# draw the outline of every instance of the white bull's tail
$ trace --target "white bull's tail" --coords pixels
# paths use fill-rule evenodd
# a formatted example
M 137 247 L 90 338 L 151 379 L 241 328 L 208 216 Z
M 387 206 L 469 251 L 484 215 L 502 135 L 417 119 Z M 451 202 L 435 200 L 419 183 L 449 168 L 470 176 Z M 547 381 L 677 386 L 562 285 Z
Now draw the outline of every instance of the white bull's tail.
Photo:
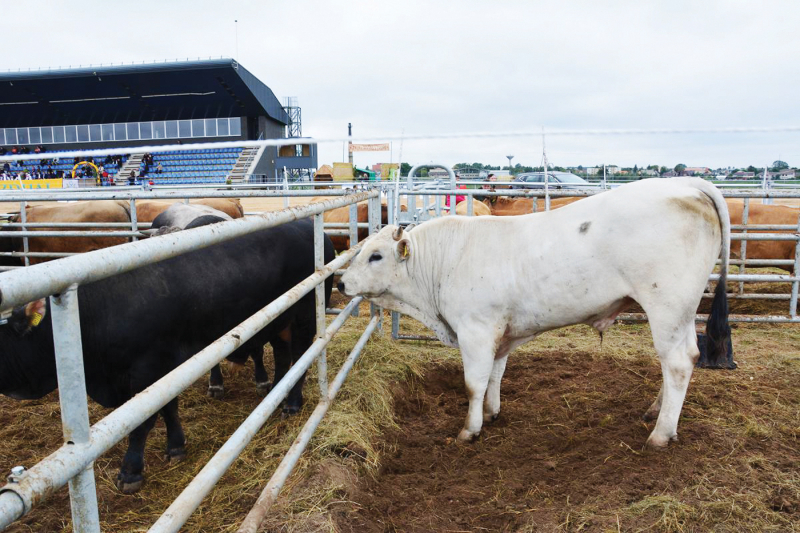
M 707 324 L 707 353 L 708 361 L 711 366 L 719 366 L 728 358 L 727 348 L 731 332 L 728 322 L 728 308 L 726 282 L 729 267 L 730 247 L 730 217 L 725 200 L 718 188 L 712 184 L 702 179 L 692 179 L 689 183 L 705 194 L 713 201 L 719 218 L 721 231 L 721 262 L 720 277 L 716 287 Z

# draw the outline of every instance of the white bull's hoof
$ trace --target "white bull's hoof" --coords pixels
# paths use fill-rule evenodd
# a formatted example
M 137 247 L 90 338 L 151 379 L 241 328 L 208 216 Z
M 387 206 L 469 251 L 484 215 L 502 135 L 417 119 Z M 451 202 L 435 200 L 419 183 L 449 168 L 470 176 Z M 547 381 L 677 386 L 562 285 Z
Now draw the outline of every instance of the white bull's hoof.
M 487 424 L 491 423 L 495 421 L 499 418 L 500 413 L 494 413 L 484 412 L 483 419 L 485 424 Z
M 481 431 L 475 432 L 471 432 L 466 429 L 462 429 L 458 436 L 457 440 L 460 442 L 467 443 L 475 441 L 478 437 Z
M 648 439 L 645 446 L 648 448 L 659 451 L 666 450 L 670 442 L 678 442 L 678 436 L 674 435 L 670 437 L 661 436 L 659 435 L 651 434 Z

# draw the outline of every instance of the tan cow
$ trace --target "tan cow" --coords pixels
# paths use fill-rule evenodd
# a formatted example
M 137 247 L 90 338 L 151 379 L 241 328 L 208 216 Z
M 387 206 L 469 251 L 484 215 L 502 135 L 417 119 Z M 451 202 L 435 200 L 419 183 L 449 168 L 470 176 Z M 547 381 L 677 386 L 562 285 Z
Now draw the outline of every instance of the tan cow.
M 242 205 L 239 199 L 235 198 L 204 198 L 190 200 L 190 203 L 194 203 L 208 206 L 228 214 L 232 219 L 242 218 L 244 214 Z M 151 222 L 161 213 L 177 201 L 163 200 L 141 200 L 136 202 L 137 222 Z
M 474 216 L 483 216 L 492 215 L 492 210 L 485 203 L 477 201 L 473 201 L 473 212 Z M 467 215 L 468 211 L 468 201 L 464 200 L 456 205 L 456 215 Z
M 26 208 L 26 222 L 36 223 L 59 222 L 130 222 L 128 202 L 105 200 L 103 201 L 90 201 L 53 205 L 39 205 Z M 29 251 L 34 252 L 63 253 L 82 253 L 128 242 L 126 237 L 33 237 L 29 239 Z M 80 228 L 30 228 L 31 231 L 75 231 Z M 30 258 L 30 263 L 35 264 L 52 260 L 52 258 Z M 15 239 L 14 249 L 21 251 L 21 239 Z M 11 221 L 19 222 L 21 217 L 17 214 Z M 88 231 L 112 231 L 114 230 L 91 229 Z M 116 229 L 117 232 L 125 229 Z
M 349 205 L 324 212 L 323 217 L 324 222 L 331 223 L 349 223 Z M 336 251 L 341 252 L 350 248 L 350 240 L 348 236 L 343 236 L 329 235 Z M 364 223 L 368 222 L 368 202 L 364 201 L 357 204 L 357 220 Z M 386 204 L 381 204 L 381 223 L 385 225 L 388 221 L 388 212 Z M 367 238 L 368 232 L 368 228 L 358 228 L 358 236 L 359 242 Z M 330 197 L 314 197 L 311 202 L 316 202 L 330 199 Z
M 792 207 L 779 205 L 765 205 L 751 200 L 748 215 L 748 225 L 755 224 L 791 225 L 797 227 L 800 210 Z M 795 249 L 796 241 L 760 241 L 750 240 L 747 242 L 746 255 L 747 259 L 795 259 Z M 744 204 L 742 199 L 731 199 L 726 199 L 732 225 L 741 225 Z M 731 253 L 733 257 L 741 258 L 741 241 L 734 239 L 731 243 Z M 788 231 L 778 231 L 768 230 L 759 232 L 750 230 L 747 233 L 796 233 L 796 229 Z M 793 266 L 779 266 L 778 268 L 794 273 Z M 734 230 L 735 233 L 741 230 Z

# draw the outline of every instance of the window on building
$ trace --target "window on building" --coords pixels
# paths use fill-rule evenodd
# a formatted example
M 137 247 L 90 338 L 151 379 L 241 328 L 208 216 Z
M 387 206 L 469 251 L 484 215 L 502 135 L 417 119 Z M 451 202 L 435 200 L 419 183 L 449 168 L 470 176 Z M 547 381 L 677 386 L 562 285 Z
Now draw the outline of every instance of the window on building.
M 142 122 L 139 124 L 140 128 L 140 138 L 143 140 L 148 140 L 153 138 L 152 131 L 152 123 L 148 122 Z
M 78 125 L 77 128 L 78 142 L 89 142 L 89 129 L 88 125 Z
M 192 137 L 204 137 L 204 119 L 194 119 L 191 121 L 192 125 Z
M 114 141 L 114 124 L 102 124 L 102 141 Z
M 17 138 L 16 129 L 12 128 L 10 128 L 5 130 L 5 137 L 8 145 L 13 145 L 17 144 Z
M 65 128 L 62 126 L 54 126 L 53 131 L 54 143 L 64 143 L 66 138 L 65 135 Z
M 90 140 L 94 142 L 101 141 L 103 140 L 102 137 L 101 125 L 97 124 L 89 125 L 89 130 Z
M 162 139 L 166 138 L 166 133 L 165 124 L 162 120 L 157 122 L 153 122 L 153 139 Z
M 128 140 L 137 140 L 140 138 L 139 133 L 139 123 L 126 123 L 127 136 Z
M 191 137 L 191 122 L 188 120 L 182 120 L 178 122 L 179 129 L 178 136 L 182 138 L 187 138 Z
M 18 144 L 28 144 L 29 142 L 28 128 L 17 128 L 17 140 Z
M 118 141 L 122 141 L 127 140 L 127 134 L 126 125 L 123 123 L 114 124 L 114 140 Z
M 241 136 L 241 117 L 231 117 L 230 120 L 230 135 L 235 136 Z
M 208 137 L 213 137 L 217 136 L 217 123 L 216 119 L 205 119 L 205 135 Z
M 47 144 L 53 143 L 53 131 L 52 127 L 41 127 L 41 133 L 42 143 Z
M 225 136 L 229 135 L 229 127 L 228 118 L 221 118 L 217 120 L 218 134 L 220 136 Z
M 33 144 L 39 144 L 41 143 L 41 139 L 40 128 L 36 127 L 34 128 L 28 128 L 29 130 L 30 143 Z
M 178 138 L 179 132 L 178 121 L 166 121 L 166 138 Z
M 72 125 L 73 126 L 65 126 L 65 143 L 73 143 L 77 142 L 77 133 L 76 126 Z

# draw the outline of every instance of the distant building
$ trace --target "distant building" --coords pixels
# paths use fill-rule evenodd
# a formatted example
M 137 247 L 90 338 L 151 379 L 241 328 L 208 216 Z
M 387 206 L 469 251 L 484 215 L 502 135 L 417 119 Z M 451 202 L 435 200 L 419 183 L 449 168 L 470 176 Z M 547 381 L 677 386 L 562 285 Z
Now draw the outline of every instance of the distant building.
M 790 179 L 795 179 L 796 175 L 796 169 L 784 169 L 777 172 L 769 172 L 770 177 L 773 179 L 779 179 L 783 180 Z
M 737 179 L 752 179 L 756 176 L 754 172 L 739 171 L 733 173 L 730 177 L 730 178 Z

